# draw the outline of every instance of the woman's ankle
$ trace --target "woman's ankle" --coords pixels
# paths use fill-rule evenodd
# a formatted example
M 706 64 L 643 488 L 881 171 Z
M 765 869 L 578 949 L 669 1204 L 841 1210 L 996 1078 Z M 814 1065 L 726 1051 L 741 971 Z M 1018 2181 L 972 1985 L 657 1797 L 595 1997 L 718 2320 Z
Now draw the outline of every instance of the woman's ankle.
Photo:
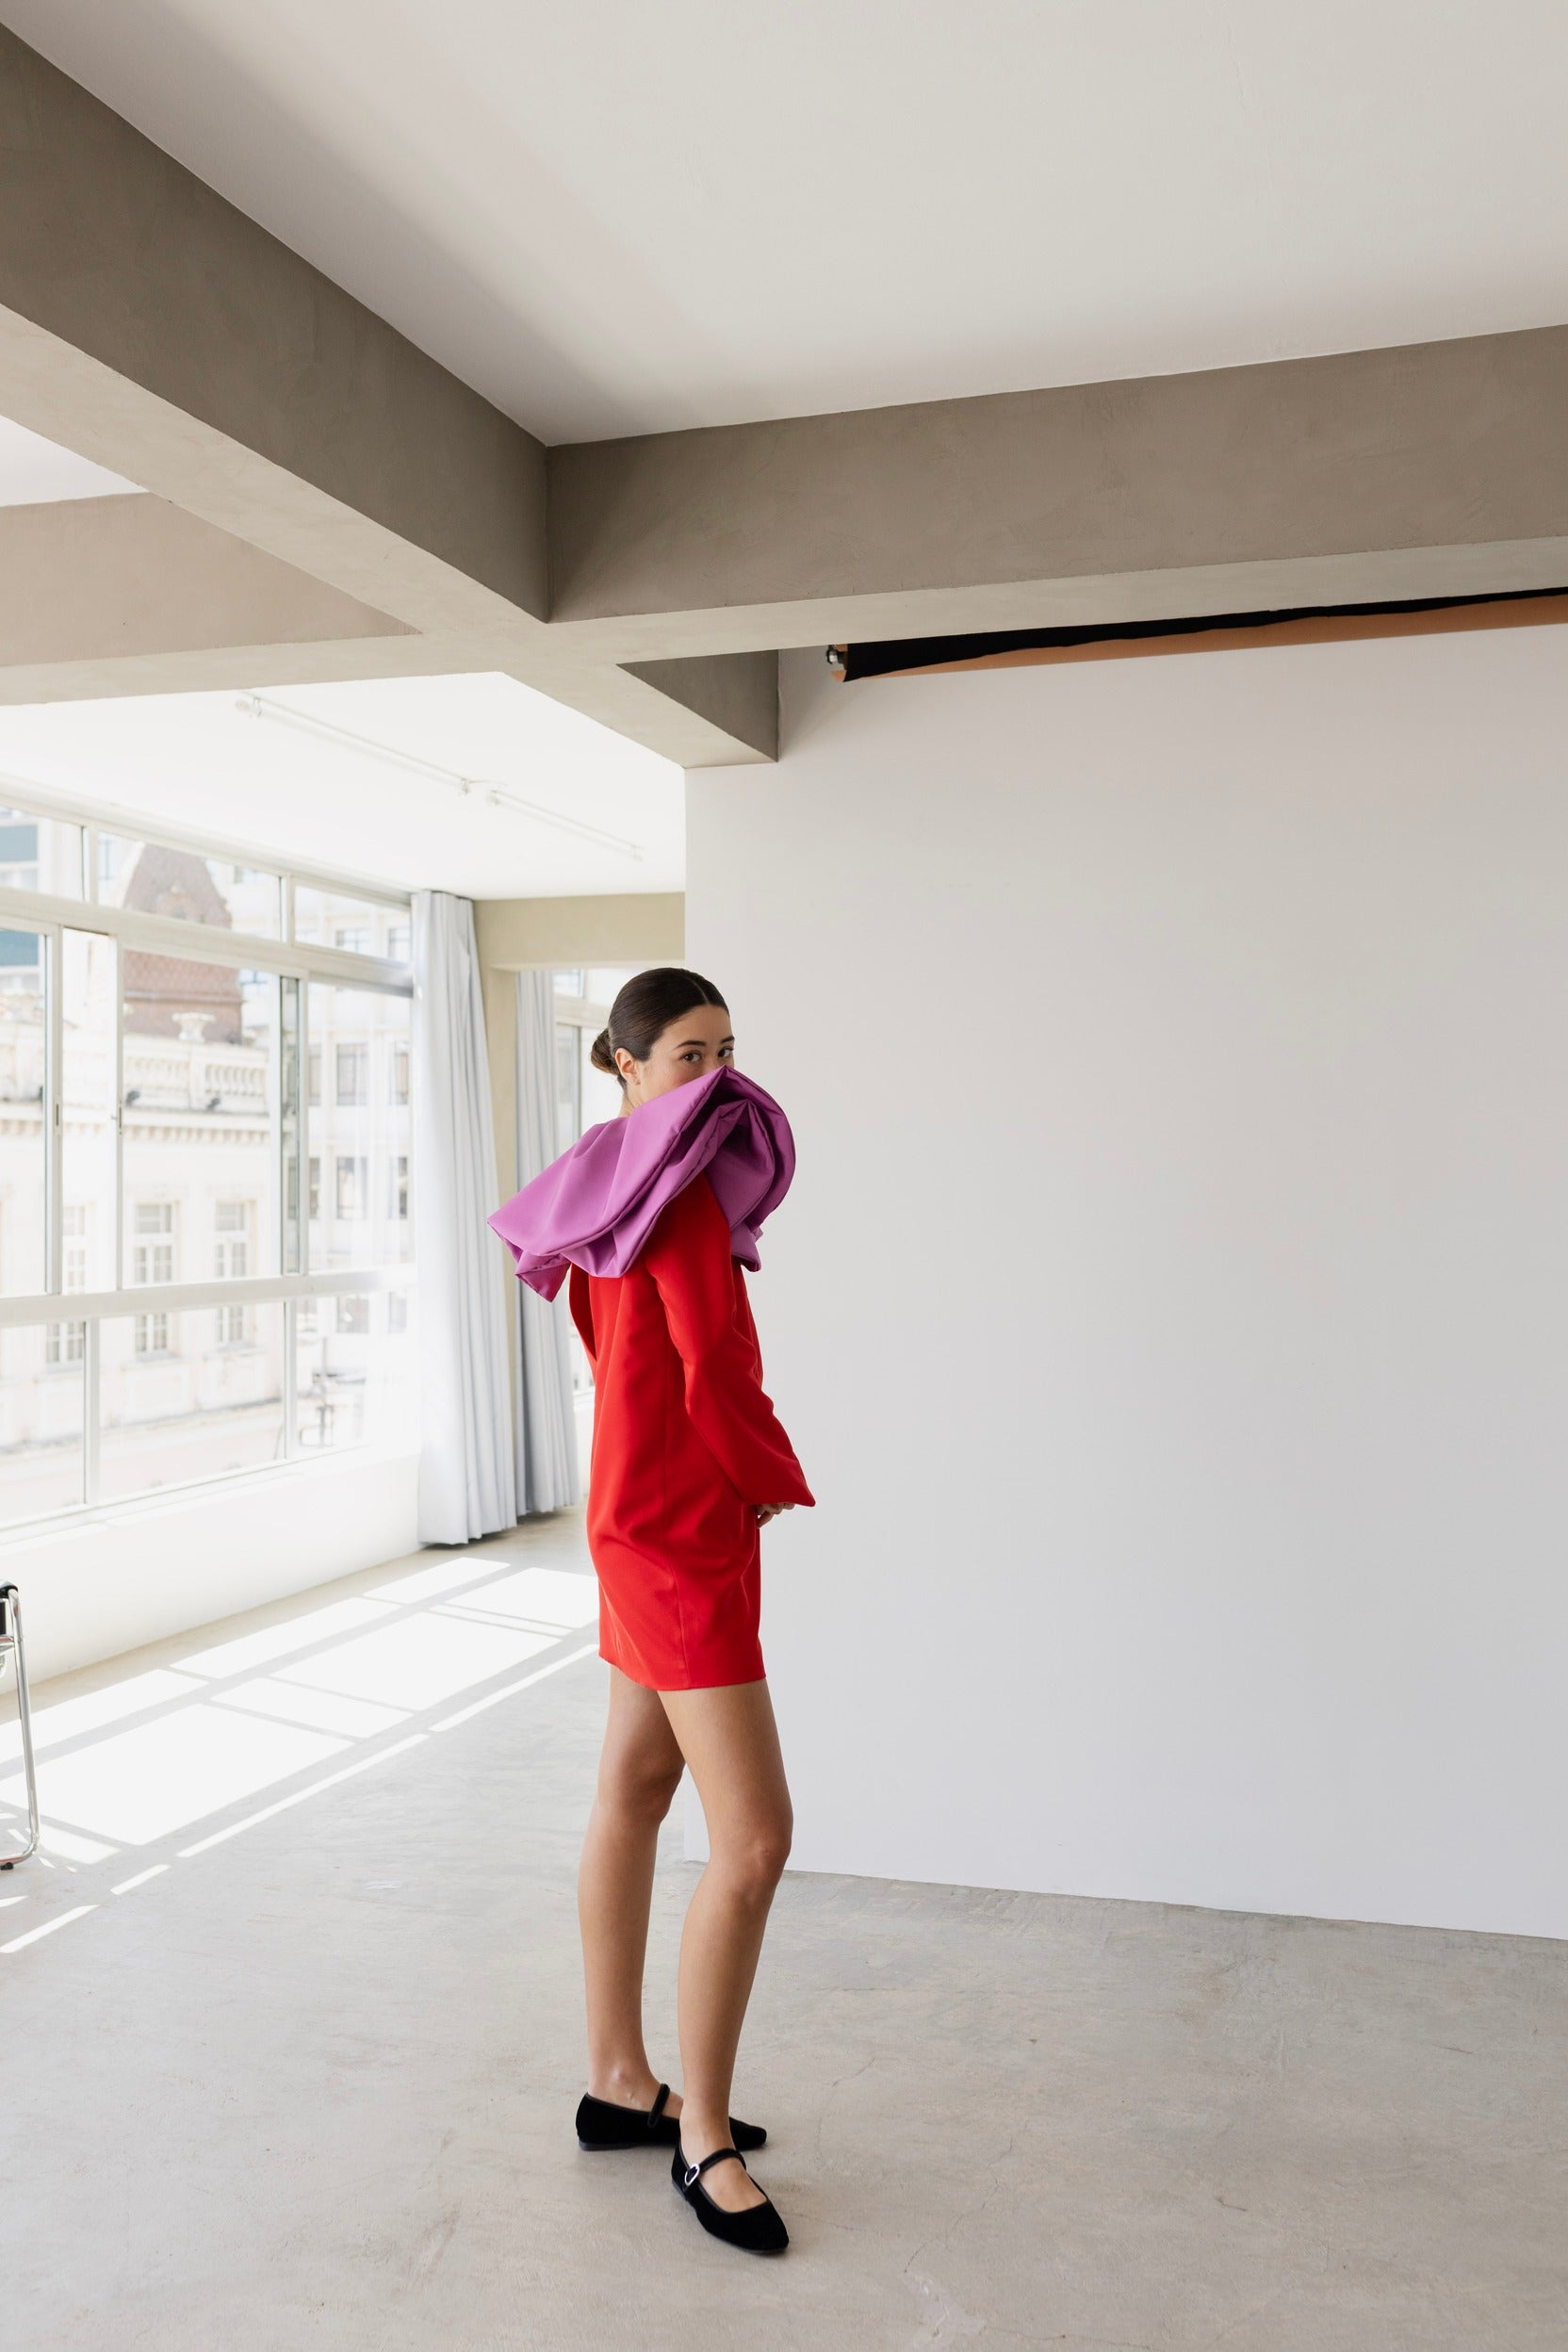
M 680 2140 L 689 2161 L 693 2161 L 717 2148 L 733 2144 L 728 2115 L 705 2115 L 687 2097 L 680 2116 Z
M 623 2061 L 596 2068 L 590 2067 L 588 2082 L 590 2095 L 618 2104 L 647 2105 L 658 2086 L 647 2060 L 639 2061 Z

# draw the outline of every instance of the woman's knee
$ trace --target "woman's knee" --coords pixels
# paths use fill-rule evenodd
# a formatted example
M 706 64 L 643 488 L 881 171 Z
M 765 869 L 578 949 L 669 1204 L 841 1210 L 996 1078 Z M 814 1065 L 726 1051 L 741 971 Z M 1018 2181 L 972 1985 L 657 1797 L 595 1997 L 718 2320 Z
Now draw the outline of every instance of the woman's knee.
M 667 1816 L 685 1768 L 678 1760 L 673 1765 L 661 1761 L 644 1762 L 633 1759 L 606 1760 L 601 1767 L 598 1783 L 598 1796 L 612 1811 L 641 1821 L 661 1821 Z
M 712 1859 L 736 1892 L 754 1898 L 767 1897 L 776 1888 L 788 1862 L 792 1847 L 792 1824 L 787 1818 L 739 1827 L 713 1843 L 710 1849 Z

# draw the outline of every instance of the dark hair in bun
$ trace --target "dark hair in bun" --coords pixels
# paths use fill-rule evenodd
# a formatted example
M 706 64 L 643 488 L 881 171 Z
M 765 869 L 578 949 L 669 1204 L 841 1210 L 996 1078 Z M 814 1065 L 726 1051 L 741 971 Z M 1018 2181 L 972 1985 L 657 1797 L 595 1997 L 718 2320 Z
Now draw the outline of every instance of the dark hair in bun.
M 725 999 L 715 985 L 694 972 L 676 967 L 658 967 L 638 973 L 622 987 L 612 1004 L 608 1026 L 596 1037 L 590 1053 L 593 1066 L 625 1085 L 614 1059 L 616 1050 L 627 1050 L 637 1061 L 646 1061 L 662 1033 L 696 1006 L 709 1005 L 727 1009 Z

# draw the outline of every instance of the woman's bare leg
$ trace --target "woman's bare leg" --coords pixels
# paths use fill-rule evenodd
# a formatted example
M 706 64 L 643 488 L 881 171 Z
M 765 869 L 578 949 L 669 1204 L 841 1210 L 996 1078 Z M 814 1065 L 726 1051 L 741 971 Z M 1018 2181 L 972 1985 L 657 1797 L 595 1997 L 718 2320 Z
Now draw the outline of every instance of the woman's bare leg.
M 643 2032 L 643 1984 L 658 1835 L 684 1770 L 682 1754 L 659 1695 L 611 1666 L 609 1709 L 596 1796 L 584 1838 L 579 1878 L 579 1910 L 587 2006 L 589 2089 L 594 2096 L 633 2108 L 649 2106 L 659 2085 L 645 2053 Z M 666 2112 L 678 2115 L 681 2100 L 672 2095 Z
M 736 2050 L 774 1894 L 791 1848 L 792 1814 L 768 1684 L 761 1681 L 660 1694 L 701 1800 L 709 1829 L 710 1856 L 689 1906 L 682 1937 L 678 1979 L 679 2034 L 685 2097 L 680 2141 L 690 2163 L 730 2142 L 729 2101 Z M 762 2202 L 761 2194 L 739 2164 L 724 2164 L 702 2177 L 712 2201 L 736 2212 Z

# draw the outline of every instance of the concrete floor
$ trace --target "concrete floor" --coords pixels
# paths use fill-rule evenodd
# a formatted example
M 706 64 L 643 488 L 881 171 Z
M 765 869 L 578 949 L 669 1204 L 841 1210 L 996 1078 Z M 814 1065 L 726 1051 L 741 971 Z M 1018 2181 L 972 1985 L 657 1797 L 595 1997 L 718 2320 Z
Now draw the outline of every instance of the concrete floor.
M 791 1873 L 780 1889 L 751 2013 L 735 2102 L 773 2133 L 753 2169 L 787 2215 L 794 2245 L 772 2264 L 712 2245 L 679 2203 L 658 2155 L 580 2156 L 570 2128 L 582 2066 L 574 1870 L 601 1720 L 603 1672 L 588 1627 L 559 1632 L 576 1589 L 526 1572 L 583 1568 L 570 1520 L 457 1555 L 431 1554 L 54 1685 L 45 1705 L 181 1670 L 187 1682 L 139 1685 L 148 1711 L 51 1747 L 55 1804 L 74 1805 L 76 1855 L 0 1877 L 0 1948 L 88 1903 L 80 1917 L 0 1956 L 0 2328 L 11 2352 L 576 2352 L 612 2344 L 657 2352 L 912 2352 L 925 2346 L 1208 2347 L 1246 2352 L 1526 2352 L 1568 2346 L 1568 1946 Z M 672 1990 L 679 1923 L 696 1869 L 681 1860 L 677 1807 L 657 1890 L 649 1979 L 649 2051 L 676 2078 Z M 316 1644 L 302 1663 L 207 1651 L 239 1633 L 288 1625 Z M 346 1744 L 302 1766 L 278 1712 L 334 1720 Z M 361 1624 L 300 1622 L 349 1599 Z M 439 1729 L 496 1690 L 499 1703 Z

